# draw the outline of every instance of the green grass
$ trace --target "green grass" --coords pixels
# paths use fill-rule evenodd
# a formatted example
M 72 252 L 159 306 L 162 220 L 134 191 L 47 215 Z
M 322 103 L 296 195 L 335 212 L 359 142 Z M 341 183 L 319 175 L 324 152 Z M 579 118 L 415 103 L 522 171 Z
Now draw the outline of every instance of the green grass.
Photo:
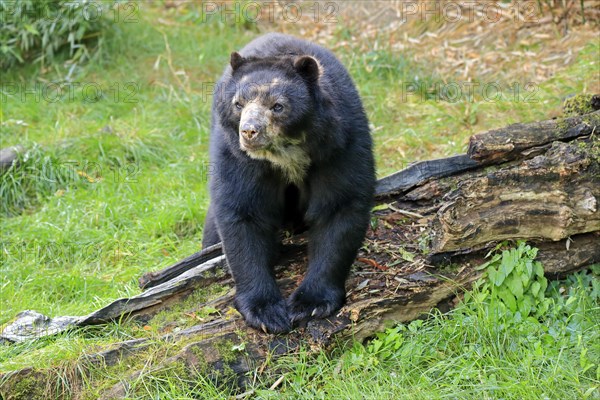
M 383 332 L 366 344 L 357 343 L 339 344 L 332 353 L 321 352 L 309 358 L 304 351 L 277 360 L 277 376 L 284 375 L 282 386 L 276 391 L 264 389 L 264 383 L 254 389 L 263 398 L 354 398 L 437 399 L 441 398 L 528 399 L 596 399 L 600 397 L 600 297 L 600 265 L 593 266 L 590 270 L 573 274 L 563 281 L 552 281 L 548 287 L 539 262 L 534 261 L 538 250 L 521 242 L 494 255 L 486 265 L 481 266 L 485 274 L 455 309 L 444 315 L 437 311 L 432 312 L 427 319 L 399 325 Z
M 115 299 L 139 293 L 136 280 L 143 272 L 162 268 L 199 250 L 207 204 L 208 138 L 210 119 L 210 84 L 217 80 L 231 52 L 258 35 L 256 26 L 217 21 L 206 22 L 191 8 L 166 11 L 158 6 L 142 6 L 136 23 L 119 22 L 106 35 L 92 63 L 57 62 L 49 66 L 29 65 L 2 73 L 3 88 L 17 84 L 17 94 L 0 93 L 0 147 L 22 144 L 27 150 L 20 168 L 0 177 L 1 213 L 0 324 L 6 323 L 21 310 L 34 309 L 48 315 L 83 315 Z M 360 344 L 308 359 L 304 352 L 281 363 L 287 376 L 278 391 L 266 391 L 273 380 L 255 388 L 263 396 L 305 397 L 404 398 L 523 398 L 532 397 L 579 398 L 597 383 L 598 348 L 590 345 L 598 340 L 598 304 L 568 317 L 588 321 L 572 330 L 578 335 L 557 336 L 555 341 L 544 341 L 544 325 L 499 328 L 483 317 L 458 312 L 449 318 L 436 315 L 427 323 L 416 323 L 387 335 L 402 344 L 385 359 Z M 412 63 L 410 54 L 400 54 L 384 47 L 364 54 L 342 49 L 338 54 L 355 79 L 374 129 L 378 174 L 383 176 L 417 160 L 445 156 L 464 151 L 467 138 L 473 133 L 515 122 L 542 119 L 558 111 L 564 95 L 581 92 L 597 77 L 600 47 L 593 42 L 553 78 L 540 84 L 533 103 L 509 96 L 495 102 L 462 99 L 452 103 L 439 100 L 435 82 L 453 82 L 454 76 L 435 76 L 427 65 Z M 32 364 L 68 371 L 84 348 L 149 335 L 140 327 L 115 322 L 29 343 L 0 347 L 0 371 L 15 370 Z M 224 398 L 230 393 L 197 379 L 191 387 L 175 374 L 147 372 L 137 383 L 138 397 L 183 398 Z M 127 367 L 122 365 L 108 371 L 98 370 L 93 382 L 101 387 L 114 383 Z M 403 95 L 402 88 L 418 79 L 427 89 L 426 96 Z M 351 36 L 353 27 L 344 27 L 326 46 Z M 58 82 L 70 91 L 59 96 L 47 82 Z M 158 343 L 154 358 L 166 357 L 171 353 Z M 46 96 L 23 92 L 37 86 Z M 584 372 L 586 357 L 597 365 Z M 573 280 L 574 291 L 588 287 Z M 94 398 L 96 391 L 90 384 L 88 398 Z M 511 82 L 499 82 L 505 89 Z
M 552 306 L 542 321 L 535 319 L 502 318 L 491 312 L 490 302 L 479 300 L 476 291 L 469 301 L 445 316 L 434 312 L 427 321 L 420 320 L 388 330 L 367 345 L 355 343 L 350 349 L 329 355 L 322 353 L 314 359 L 306 359 L 302 354 L 279 361 L 285 375 L 284 388 L 277 391 L 259 391 L 266 398 L 357 398 L 378 399 L 385 398 L 408 399 L 474 398 L 495 399 L 579 399 L 600 397 L 600 333 L 597 329 L 600 319 L 598 275 L 579 273 L 548 291 Z M 565 294 L 559 294 L 558 287 L 569 288 Z

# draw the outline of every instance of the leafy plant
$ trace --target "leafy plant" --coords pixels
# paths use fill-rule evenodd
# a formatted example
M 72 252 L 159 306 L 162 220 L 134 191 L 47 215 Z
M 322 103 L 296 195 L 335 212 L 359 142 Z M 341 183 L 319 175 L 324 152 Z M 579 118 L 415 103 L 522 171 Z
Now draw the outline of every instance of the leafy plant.
M 600 378 L 599 314 L 600 286 L 600 265 L 591 266 L 589 270 L 570 275 L 566 280 L 547 283 L 540 263 L 534 260 L 538 250 L 519 241 L 516 248 L 503 250 L 493 255 L 483 267 L 487 273 L 465 297 L 464 301 L 447 315 L 435 310 L 426 320 L 417 320 L 387 329 L 365 344 L 355 342 L 352 347 L 331 358 L 321 352 L 309 364 L 303 354 L 284 359 L 287 387 L 275 398 L 330 398 L 338 396 L 352 398 L 475 398 L 482 395 L 486 398 L 597 398 Z M 505 302 L 506 290 L 515 299 Z
M 0 32 L 0 68 L 5 69 L 31 60 L 45 62 L 52 62 L 57 52 L 64 47 L 68 47 L 71 59 L 79 59 L 90 55 L 84 42 L 88 39 L 98 36 L 100 31 L 109 23 L 109 9 L 112 2 L 91 2 L 84 0 L 33 0 L 11 1 L 0 0 L 0 24 L 2 28 Z
M 490 311 L 497 316 L 516 316 L 526 318 L 530 316 L 539 317 L 545 314 L 548 310 L 551 300 L 547 298 L 545 292 L 549 282 L 544 276 L 543 265 L 538 261 L 534 261 L 538 250 L 519 240 L 516 248 L 504 250 L 500 253 L 495 253 L 490 260 L 478 268 L 485 269 L 486 277 L 476 285 L 475 295 L 479 296 L 480 301 L 489 301 Z M 466 300 L 470 296 L 474 294 L 466 294 Z M 504 245 L 500 244 L 495 251 Z

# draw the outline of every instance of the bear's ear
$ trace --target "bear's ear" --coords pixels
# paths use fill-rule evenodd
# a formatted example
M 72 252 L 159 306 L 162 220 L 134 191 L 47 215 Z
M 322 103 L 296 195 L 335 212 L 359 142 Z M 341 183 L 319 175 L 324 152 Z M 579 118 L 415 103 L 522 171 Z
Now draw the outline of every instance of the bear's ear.
M 294 61 L 294 67 L 297 72 L 305 79 L 309 82 L 317 82 L 319 78 L 320 72 L 320 68 L 318 63 L 316 59 L 310 56 L 301 56 Z
M 233 71 L 237 70 L 246 60 L 237 52 L 232 52 L 230 58 L 230 64 L 232 68 Z

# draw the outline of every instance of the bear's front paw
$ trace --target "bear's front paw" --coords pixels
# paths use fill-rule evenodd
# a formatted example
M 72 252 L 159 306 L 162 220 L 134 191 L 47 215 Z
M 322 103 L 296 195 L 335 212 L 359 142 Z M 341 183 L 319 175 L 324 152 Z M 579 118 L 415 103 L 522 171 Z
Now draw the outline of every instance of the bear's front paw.
M 291 324 L 288 315 L 286 302 L 281 296 L 263 297 L 259 297 L 248 295 L 237 295 L 235 301 L 235 307 L 243 316 L 247 324 L 252 327 L 263 331 L 266 333 L 283 333 L 291 330 Z
M 345 292 L 343 288 L 333 286 L 300 284 L 302 285 L 292 294 L 288 300 L 289 315 L 292 323 L 311 318 L 324 318 L 329 316 L 339 309 L 345 303 Z

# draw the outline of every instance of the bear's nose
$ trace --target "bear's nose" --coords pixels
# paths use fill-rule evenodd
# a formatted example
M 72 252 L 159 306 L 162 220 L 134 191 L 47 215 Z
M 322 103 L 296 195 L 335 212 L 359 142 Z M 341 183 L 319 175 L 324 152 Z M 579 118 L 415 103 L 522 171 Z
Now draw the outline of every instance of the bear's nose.
M 257 135 L 258 133 L 256 129 L 250 128 L 246 128 L 248 129 L 242 129 L 241 132 L 245 139 L 250 140 L 254 139 Z
M 258 136 L 260 131 L 260 127 L 258 123 L 255 121 L 248 121 L 243 123 L 240 127 L 240 132 L 244 139 L 249 141 L 253 140 Z

